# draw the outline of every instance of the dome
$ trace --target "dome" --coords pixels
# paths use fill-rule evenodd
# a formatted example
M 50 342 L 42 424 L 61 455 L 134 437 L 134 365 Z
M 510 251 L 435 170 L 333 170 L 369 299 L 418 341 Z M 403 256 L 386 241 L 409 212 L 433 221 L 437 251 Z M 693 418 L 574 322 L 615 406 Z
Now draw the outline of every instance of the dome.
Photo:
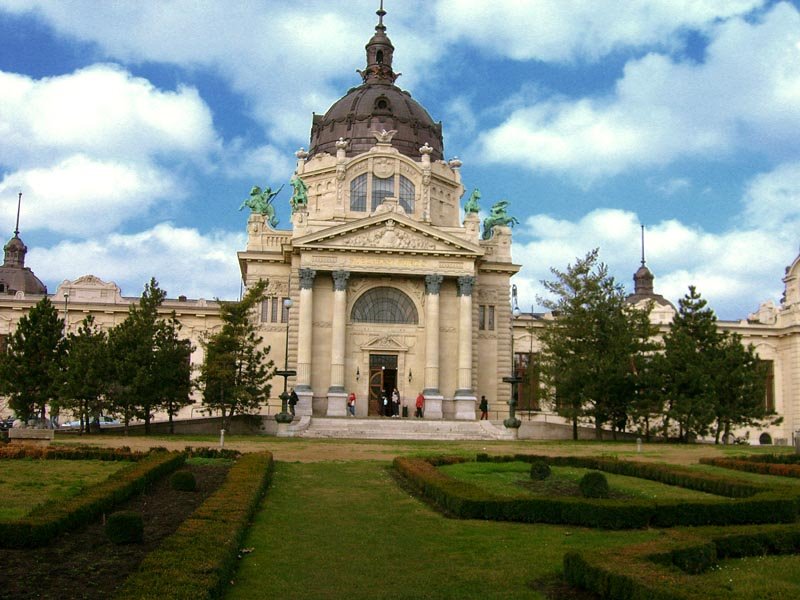
M 0 268 L 0 293 L 11 294 L 21 291 L 27 294 L 46 294 L 46 287 L 36 276 L 31 269 L 24 266 L 24 260 L 27 252 L 27 248 L 19 237 L 16 231 L 4 248 L 5 255 L 3 264 Z
M 385 12 L 381 8 L 378 12 L 380 19 L 375 34 L 366 45 L 367 67 L 361 73 L 363 84 L 348 91 L 345 96 L 333 104 L 323 116 L 314 114 L 312 123 L 309 155 L 325 152 L 335 155 L 337 142 L 341 137 L 348 141 L 347 156 L 353 156 L 365 152 L 375 145 L 376 139 L 372 132 L 396 131 L 392 138 L 392 146 L 405 155 L 415 159 L 419 158 L 419 148 L 427 143 L 433 150 L 431 157 L 433 161 L 443 159 L 442 123 L 435 123 L 426 110 L 406 92 L 397 87 L 394 82 L 399 75 L 392 71 L 392 60 L 394 48 L 386 34 L 382 19 Z

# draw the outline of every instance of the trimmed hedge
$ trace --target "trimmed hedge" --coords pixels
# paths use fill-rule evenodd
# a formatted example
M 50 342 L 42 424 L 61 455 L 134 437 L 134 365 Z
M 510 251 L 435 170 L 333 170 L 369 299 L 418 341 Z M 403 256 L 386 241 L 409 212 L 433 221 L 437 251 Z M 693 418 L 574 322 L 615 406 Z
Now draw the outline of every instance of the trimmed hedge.
M 120 511 L 109 515 L 107 520 L 105 529 L 108 537 L 113 543 L 119 545 L 123 544 L 138 543 L 143 541 L 144 528 L 142 516 L 138 512 L 132 511 Z
M 117 505 L 143 490 L 147 485 L 180 467 L 185 461 L 185 453 L 154 452 L 143 456 L 136 462 L 111 475 L 108 479 L 86 490 L 78 496 L 66 500 L 52 501 L 38 506 L 28 515 L 20 520 L 0 523 L 0 547 L 9 548 L 35 547 L 44 545 L 61 533 L 82 527 L 96 519 L 103 513 L 109 512 Z
M 726 458 L 701 458 L 700 463 L 723 468 L 761 474 L 800 478 L 800 464 L 796 464 L 792 461 L 781 462 L 763 461 L 760 456 L 758 460 L 753 460 L 749 457 L 736 459 Z M 769 454 L 768 458 L 774 459 L 778 457 Z
M 76 460 L 126 461 L 136 461 L 147 455 L 140 452 L 132 452 L 129 447 L 111 448 L 101 448 L 88 446 L 76 447 L 56 447 L 52 446 L 40 447 L 21 445 L 0 446 L 0 459 Z
M 237 567 L 238 553 L 250 522 L 271 479 L 275 467 L 271 453 L 244 454 L 231 468 L 224 484 L 213 494 L 169 537 L 153 552 L 147 555 L 137 571 L 127 579 L 116 597 L 122 600 L 161 600 L 168 598 L 175 600 L 191 600 L 223 597 L 226 587 Z
M 606 477 L 602 472 L 596 471 L 589 471 L 579 480 L 579 489 L 583 497 L 590 498 L 608 498 L 609 494 L 609 485 Z
M 774 526 L 767 530 L 758 531 L 753 528 L 734 534 L 716 535 L 704 532 L 677 533 L 664 540 L 620 548 L 613 551 L 599 550 L 584 553 L 570 552 L 564 555 L 564 576 L 570 584 L 592 591 L 603 598 L 636 599 L 654 598 L 668 600 L 699 597 L 708 598 L 728 598 L 732 592 L 705 583 L 700 575 L 715 565 L 721 559 L 754 556 L 800 554 L 800 526 Z
M 729 500 L 641 500 L 606 500 L 565 497 L 532 498 L 527 496 L 514 498 L 496 496 L 475 485 L 452 478 L 435 468 L 441 458 L 428 459 L 399 457 L 394 459 L 394 467 L 416 490 L 448 514 L 462 518 L 563 524 L 610 529 L 762 523 L 789 523 L 796 519 L 798 509 L 794 496 L 773 492 L 764 487 L 745 486 L 750 490 L 763 492 L 748 498 Z M 621 468 L 621 461 L 604 461 L 589 458 L 582 466 L 604 470 L 607 462 Z M 687 480 L 698 486 L 703 475 L 689 474 L 679 470 L 672 479 Z M 668 467 L 645 465 L 645 471 L 669 475 Z M 735 491 L 736 486 L 730 482 L 719 485 L 718 479 L 711 478 L 715 483 L 707 486 Z M 631 465 L 619 469 L 632 476 L 635 470 Z
M 173 489 L 181 491 L 193 492 L 197 490 L 197 484 L 195 476 L 191 471 L 183 470 L 179 470 L 172 474 L 170 482 Z

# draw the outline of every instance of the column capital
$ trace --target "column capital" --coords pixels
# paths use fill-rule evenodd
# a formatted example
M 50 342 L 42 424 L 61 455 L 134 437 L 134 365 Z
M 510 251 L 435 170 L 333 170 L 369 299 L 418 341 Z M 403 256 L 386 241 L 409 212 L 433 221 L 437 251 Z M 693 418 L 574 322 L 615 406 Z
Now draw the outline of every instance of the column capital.
M 425 277 L 426 293 L 429 294 L 438 295 L 440 291 L 441 284 L 443 280 L 443 275 L 433 274 L 431 275 L 426 275 Z
M 303 289 L 310 289 L 313 287 L 313 283 L 316 273 L 314 269 L 302 268 L 299 270 L 300 288 Z
M 346 290 L 347 281 L 349 277 L 350 273 L 349 271 L 339 270 L 331 273 L 334 283 L 334 290 L 339 291 Z
M 457 296 L 471 296 L 473 287 L 475 282 L 475 276 L 459 276 L 457 280 L 458 284 Z

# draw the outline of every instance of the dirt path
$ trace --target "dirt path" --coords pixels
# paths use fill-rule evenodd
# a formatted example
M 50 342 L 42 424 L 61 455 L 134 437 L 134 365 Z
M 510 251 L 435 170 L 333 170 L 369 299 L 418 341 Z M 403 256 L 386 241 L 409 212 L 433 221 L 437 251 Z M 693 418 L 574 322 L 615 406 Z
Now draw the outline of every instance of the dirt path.
M 526 440 L 514 442 L 457 441 L 354 440 L 285 438 L 246 436 L 227 436 L 224 447 L 245 452 L 271 451 L 277 461 L 302 462 L 368 460 L 391 461 L 395 456 L 419 453 L 468 453 L 511 454 L 516 453 L 554 455 L 615 456 L 621 458 L 679 464 L 694 464 L 703 456 L 722 456 L 724 449 L 713 445 L 684 445 L 644 444 L 640 454 L 633 443 L 593 442 L 537 441 Z M 212 437 L 182 436 L 114 436 L 107 434 L 90 436 L 66 435 L 56 437 L 56 443 L 85 444 L 108 447 L 127 446 L 134 450 L 146 450 L 152 447 L 165 447 L 171 450 L 183 450 L 186 446 L 201 447 L 219 447 L 219 440 Z M 753 452 L 753 446 L 735 447 L 743 453 Z

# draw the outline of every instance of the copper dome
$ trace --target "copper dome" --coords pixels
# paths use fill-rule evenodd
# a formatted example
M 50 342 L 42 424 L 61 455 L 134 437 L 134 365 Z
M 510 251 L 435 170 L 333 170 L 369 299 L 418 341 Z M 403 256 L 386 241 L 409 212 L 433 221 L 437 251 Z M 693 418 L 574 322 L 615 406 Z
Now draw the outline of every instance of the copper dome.
M 348 91 L 346 95 L 331 106 L 324 116 L 314 114 L 311 132 L 309 155 L 325 152 L 336 154 L 336 143 L 341 137 L 348 141 L 347 155 L 352 156 L 368 151 L 376 142 L 373 132 L 396 130 L 391 145 L 404 155 L 419 159 L 419 148 L 427 143 L 433 150 L 431 157 L 435 161 L 443 158 L 442 123 L 435 123 L 426 110 L 407 93 L 393 84 L 399 75 L 392 71 L 393 46 L 386 34 L 382 19 L 385 13 L 381 8 L 378 12 L 380 20 L 375 33 L 366 46 L 367 66 L 360 74 L 365 83 Z

